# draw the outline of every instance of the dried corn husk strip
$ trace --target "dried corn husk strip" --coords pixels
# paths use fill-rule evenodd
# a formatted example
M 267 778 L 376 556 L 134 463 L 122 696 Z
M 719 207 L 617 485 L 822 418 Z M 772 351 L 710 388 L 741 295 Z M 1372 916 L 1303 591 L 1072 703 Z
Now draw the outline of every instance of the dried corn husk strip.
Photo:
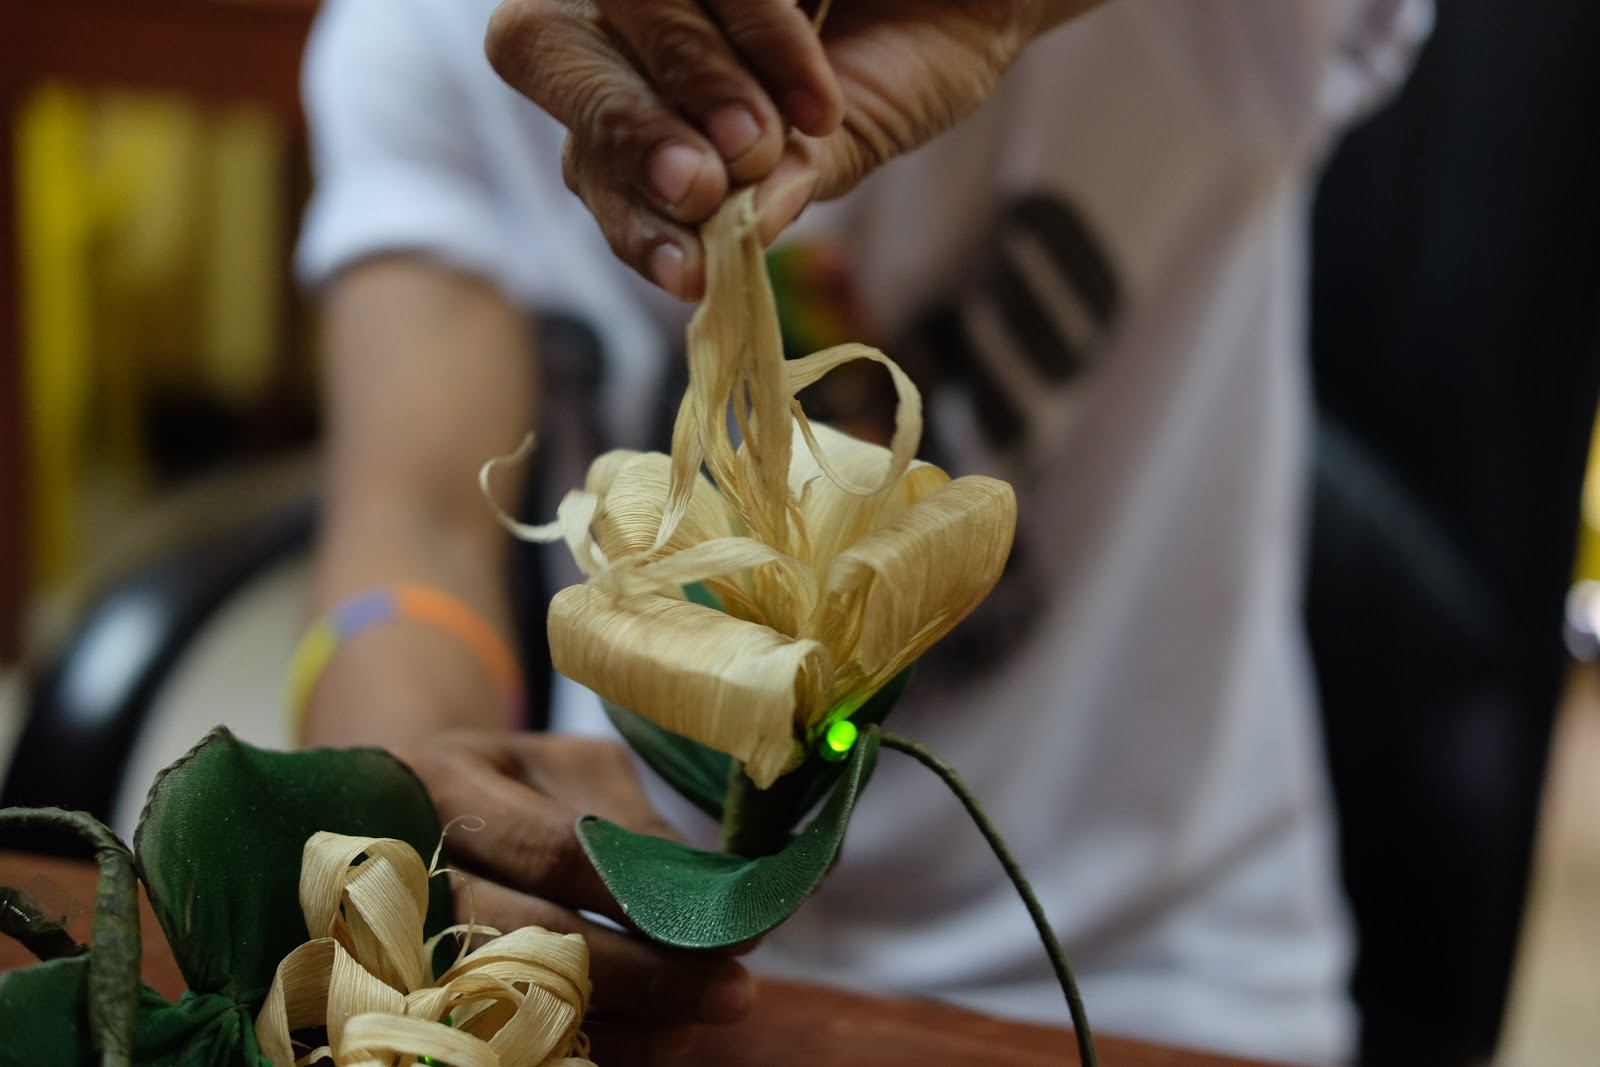
M 995 586 L 1009 553 L 1016 514 L 1015 495 L 1008 483 L 991 478 L 972 475 L 955 480 L 897 515 L 892 521 L 843 550 L 830 566 L 820 632 L 837 645 L 834 654 L 839 662 L 853 661 L 838 673 L 862 675 L 865 689 L 874 690 L 916 659 L 966 615 Z
M 594 521 L 594 539 L 610 559 L 649 554 L 654 546 L 671 477 L 671 458 L 659 453 L 645 453 L 617 450 L 602 455 L 591 467 L 584 488 L 604 501 Z M 663 547 L 668 554 L 705 540 L 741 535 L 746 531 L 736 512 L 704 476 L 696 475 L 686 511 L 678 527 Z
M 695 604 L 650 595 L 619 599 L 589 585 L 563 589 L 551 602 L 549 628 L 553 663 L 556 669 L 615 703 L 649 717 L 659 725 L 741 759 L 751 780 L 765 789 L 788 764 L 793 753 L 795 722 L 824 706 L 833 685 L 832 664 L 819 642 L 792 639 L 774 630 Z
M 341 1065 L 389 1065 L 402 1058 L 428 1056 L 438 1063 L 446 1063 L 454 1067 L 502 1067 L 502 1062 L 484 1039 L 467 1034 L 438 1022 L 399 1015 L 370 1013 L 351 1018 L 345 1027 L 343 1041 L 332 1044 L 335 1061 Z
M 592 493 L 576 490 L 567 493 L 558 507 L 556 521 L 540 525 L 520 523 L 501 506 L 489 483 L 493 473 L 502 467 L 517 467 L 532 454 L 536 441 L 535 434 L 529 433 L 513 453 L 489 459 L 479 470 L 480 491 L 490 505 L 500 525 L 514 536 L 524 541 L 543 544 L 564 540 L 574 561 L 586 577 L 605 569 L 607 561 L 594 542 L 590 529 L 599 501 Z
M 824 424 L 811 423 L 812 445 L 797 445 L 790 469 L 790 488 L 799 501 L 798 508 L 808 535 L 809 561 L 820 579 L 825 579 L 829 565 L 841 549 L 950 481 L 949 476 L 937 466 L 914 461 L 885 496 L 864 497 L 843 487 L 845 483 L 863 484 L 885 469 L 891 454 L 881 446 L 860 440 Z M 837 477 L 826 477 L 818 458 L 825 455 Z M 799 438 L 803 431 L 797 422 L 795 433 Z
M 404 993 L 424 983 L 427 969 L 415 917 L 425 914 L 428 896 L 428 873 L 416 851 L 404 843 L 390 839 L 351 837 L 321 832 L 310 837 L 303 851 L 300 898 L 310 937 L 335 937 L 381 979 Z M 364 853 L 367 859 L 354 863 Z
M 326 1058 L 338 1066 L 412 1064 L 423 1054 L 456 1067 L 554 1067 L 587 1064 L 587 1042 L 579 1030 L 589 997 L 587 946 L 582 937 L 529 927 L 496 938 L 453 965 L 436 987 L 418 985 L 407 994 L 375 973 L 374 966 L 408 954 L 394 952 L 389 932 L 405 927 L 420 955 L 426 899 L 413 893 L 421 859 L 401 841 L 318 834 L 308 841 L 301 877 L 301 901 L 311 927 L 328 927 L 338 934 L 313 940 L 292 952 L 281 964 L 255 1027 L 262 1053 L 278 1067 Z M 325 1025 L 329 1044 L 296 1061 L 290 1039 L 291 1031 Z M 363 917 L 346 924 L 337 914 L 342 900 L 343 910 Z M 487 930 L 469 925 L 468 933 Z
M 646 563 L 630 559 L 591 580 L 591 587 L 621 598 L 653 593 L 678 598 L 683 585 L 701 581 L 723 598 L 729 615 L 788 634 L 797 633 L 815 611 L 820 586 L 810 566 L 751 538 L 724 538 L 695 545 L 671 556 Z
M 798 404 L 792 401 L 795 394 L 818 381 L 831 371 L 850 362 L 862 360 L 878 363 L 889 372 L 897 397 L 895 424 L 889 450 L 884 453 L 883 470 L 876 478 L 860 482 L 848 481 L 832 470 L 827 472 L 842 489 L 864 496 L 879 493 L 897 483 L 911 463 L 920 440 L 923 423 L 920 393 L 902 369 L 879 350 L 858 343 L 849 343 L 783 363 L 787 390 L 791 398 L 794 416 L 814 455 L 827 471 L 825 456 L 821 456 L 810 431 L 810 422 Z
M 787 475 L 792 448 L 790 427 L 792 392 L 788 388 L 775 303 L 757 232 L 753 190 L 746 190 L 729 200 L 703 228 L 707 278 L 706 296 L 687 329 L 689 383 L 673 442 L 673 482 L 658 543 L 664 544 L 682 515 L 693 478 L 703 461 L 714 483 L 737 511 L 753 536 L 783 551 L 790 551 Z M 731 405 L 743 444 L 736 451 L 726 423 Z

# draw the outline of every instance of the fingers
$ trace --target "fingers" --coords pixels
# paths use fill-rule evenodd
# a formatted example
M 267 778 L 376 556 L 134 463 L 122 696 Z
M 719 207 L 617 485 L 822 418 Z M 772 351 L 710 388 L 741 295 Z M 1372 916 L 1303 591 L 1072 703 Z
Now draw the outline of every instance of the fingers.
M 625 917 L 583 852 L 572 829 L 580 811 L 532 789 L 513 777 L 515 766 L 495 766 L 491 760 L 471 751 L 440 751 L 422 760 L 403 755 L 426 781 L 442 819 L 447 822 L 465 815 L 482 821 L 481 831 L 458 826 L 449 831 L 446 842 L 451 863 L 484 875 L 513 888 L 544 897 L 571 908 L 592 911 L 623 922 Z
M 629 184 L 649 198 L 659 213 L 682 222 L 697 223 L 713 210 L 727 190 L 727 175 L 710 141 L 655 91 L 618 39 L 590 4 L 566 4 L 550 0 L 507 0 L 493 14 L 485 44 L 489 59 L 500 76 L 566 126 L 578 155 L 587 165 L 581 173 L 599 175 L 603 166 L 617 184 Z
M 640 273 L 682 300 L 697 298 L 704 284 L 697 227 L 718 207 L 732 185 L 766 178 L 783 157 L 788 124 L 818 136 L 834 129 L 843 113 L 843 97 L 816 35 L 793 0 L 626 0 L 505 0 L 493 15 L 485 44 L 491 62 L 503 78 L 561 122 L 569 132 L 562 168 L 569 187 L 587 204 L 616 255 Z
M 467 914 L 470 906 L 477 921 L 505 932 L 532 924 L 556 931 L 581 933 L 588 943 L 595 1013 L 639 1020 L 674 1022 L 730 1022 L 747 1014 L 755 995 L 754 980 L 740 964 L 726 956 L 672 950 L 588 921 L 570 909 L 511 890 L 484 879 L 470 876 L 465 880 L 453 879 L 460 914 Z
M 755 206 L 758 224 L 758 234 L 763 245 L 770 245 L 816 196 L 821 176 L 818 166 L 817 145 L 825 143 L 800 135 L 791 135 L 781 158 L 770 174 L 756 186 Z
M 641 200 L 637 187 L 618 180 L 618 171 L 598 155 L 583 152 L 570 134 L 563 153 L 563 171 L 567 186 L 582 199 L 597 222 L 614 254 L 641 275 L 680 300 L 697 300 L 703 291 L 704 268 L 702 251 L 696 227 L 681 222 L 656 209 L 648 199 Z M 712 208 L 726 192 L 726 184 L 718 184 Z
M 830 131 L 842 112 L 841 96 L 818 38 L 802 9 L 784 0 L 597 0 L 599 11 L 627 45 L 648 80 L 667 102 L 689 117 L 713 141 L 735 181 L 749 181 L 766 173 L 783 147 L 785 118 L 804 132 L 821 135 Z
M 656 810 L 648 798 L 629 750 L 617 742 L 571 736 L 524 734 L 507 739 L 522 781 L 539 791 L 561 799 L 565 805 L 584 814 L 597 814 L 636 832 L 677 840 L 680 835 Z

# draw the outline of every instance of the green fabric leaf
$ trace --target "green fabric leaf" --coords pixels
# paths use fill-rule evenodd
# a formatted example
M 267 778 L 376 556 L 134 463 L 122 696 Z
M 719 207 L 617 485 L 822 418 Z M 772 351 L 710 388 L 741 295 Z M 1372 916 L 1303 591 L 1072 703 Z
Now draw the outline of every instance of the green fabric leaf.
M 725 793 L 733 761 L 730 757 L 661 727 L 633 712 L 602 700 L 605 712 L 622 737 L 656 773 L 681 795 L 714 819 L 721 820 Z
M 0 810 L 0 826 L 37 830 L 52 830 L 82 837 L 93 845 L 99 875 L 91 926 L 92 953 L 80 958 L 87 959 L 87 1021 L 91 1039 L 106 1066 L 129 1064 L 135 1031 L 141 955 L 137 887 L 132 859 L 126 846 L 105 826 L 88 813 L 51 808 Z
M 80 956 L 55 960 L 0 974 L 0 1067 L 86 1067 L 96 1062 L 89 1020 L 90 957 Z M 271 1067 L 256 1045 L 251 1015 L 222 996 L 187 994 L 174 1006 L 149 987 L 135 983 L 137 1035 L 132 1047 L 132 1063 L 145 1067 Z
M 135 855 L 153 906 L 190 990 L 221 994 L 254 1013 L 264 999 L 280 960 L 307 937 L 297 891 L 303 846 L 314 831 L 401 839 L 431 857 L 442 829 L 423 783 L 392 755 L 377 749 L 332 749 L 280 754 L 251 747 L 219 727 L 192 751 L 161 774 L 152 789 L 135 836 Z M 441 879 L 435 883 L 426 927 L 430 935 L 452 921 L 449 889 Z
M 594 816 L 583 816 L 576 825 L 579 839 L 601 877 L 634 924 L 648 936 L 669 945 L 690 948 L 717 948 L 741 943 L 772 929 L 793 913 L 822 880 L 838 854 L 856 799 L 870 775 L 878 750 L 878 730 L 871 727 L 858 741 L 837 785 L 816 818 L 774 855 L 751 859 L 727 853 L 701 851 L 677 842 L 636 833 Z
M 677 792 L 714 819 L 722 822 L 734 761 L 729 756 L 667 730 L 629 710 L 602 700 L 603 710 L 625 741 Z M 766 804 L 778 809 L 770 814 L 769 822 L 790 829 L 818 804 L 838 780 L 845 767 L 845 762 L 833 763 L 814 756 L 762 793 Z M 869 725 L 881 725 L 908 684 L 915 666 L 898 674 L 849 717 L 864 733 Z M 685 587 L 693 600 L 702 601 L 692 594 L 702 586 Z
M 174 1005 L 146 987 L 141 1004 L 135 1062 L 141 1067 L 270 1067 L 271 1061 L 261 1054 L 255 1038 L 253 1012 L 221 995 L 187 993 Z
M 789 822 L 791 826 L 819 803 L 845 770 L 846 762 L 830 762 L 814 756 L 788 777 L 796 776 L 796 795 L 793 801 L 793 814 Z M 915 668 L 914 663 L 889 681 L 848 717 L 859 729 L 864 737 L 870 726 L 881 726 L 909 683 Z
M 21 1066 L 44 1065 L 67 1067 L 93 1064 L 97 1058 L 91 1041 L 88 1011 L 89 956 L 75 956 L 0 973 L 0 1053 L 0 1064 Z

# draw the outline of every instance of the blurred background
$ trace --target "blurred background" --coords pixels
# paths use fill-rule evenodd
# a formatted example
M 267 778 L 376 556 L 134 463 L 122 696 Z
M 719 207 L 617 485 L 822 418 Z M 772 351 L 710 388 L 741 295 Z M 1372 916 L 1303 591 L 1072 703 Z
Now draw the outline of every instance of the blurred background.
M 1375 1005 L 1366 1063 L 1592 1065 L 1600 1047 L 1600 686 L 1592 665 L 1600 640 L 1600 465 L 1590 458 L 1600 336 L 1600 17 L 1592 0 L 1547 0 L 1510 13 L 1487 0 L 1451 0 L 1408 93 L 1340 151 L 1319 206 L 1315 345 L 1322 412 L 1309 612 L 1329 711 L 1330 759 L 1351 839 L 1346 857 L 1364 941 L 1357 993 Z M 302 623 L 303 578 L 294 560 L 314 516 L 317 415 L 312 313 L 291 285 L 287 261 L 310 180 L 296 88 L 298 56 L 315 0 L 6 0 L 0 7 L 0 776 L 6 802 L 35 802 L 45 787 L 78 789 L 125 835 L 152 774 L 223 718 L 249 740 L 281 745 L 281 671 Z M 1458 960 L 1463 928 L 1495 932 Z

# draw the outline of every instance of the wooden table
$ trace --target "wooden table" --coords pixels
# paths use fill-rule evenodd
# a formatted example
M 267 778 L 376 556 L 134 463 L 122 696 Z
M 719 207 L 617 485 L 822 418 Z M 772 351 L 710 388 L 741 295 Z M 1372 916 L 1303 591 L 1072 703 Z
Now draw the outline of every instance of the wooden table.
M 944 1064 L 1003 1064 L 1030 1067 L 1076 1063 L 1075 1046 L 1070 1030 L 1004 1021 L 932 1001 L 872 997 L 787 982 L 766 981 L 751 1016 L 736 1025 L 702 1028 L 682 1062 L 730 1067 L 783 1067 L 787 1064 L 826 1064 L 832 1067 L 927 1067 Z M 49 909 L 69 915 L 75 936 L 86 941 L 96 873 L 90 865 L 0 853 L 0 883 L 25 888 Z M 1244 1061 L 1102 1035 L 1097 1037 L 1098 1056 L 1103 1067 L 1252 1067 Z M 141 899 L 141 923 L 144 941 L 143 970 L 146 981 L 170 999 L 180 994 L 184 985 L 149 906 Z M 0 937 L 0 970 L 26 965 L 34 960 L 18 945 Z M 601 1067 L 615 1067 L 615 1060 L 601 1059 Z M 599 1042 L 605 1037 L 589 1028 Z

